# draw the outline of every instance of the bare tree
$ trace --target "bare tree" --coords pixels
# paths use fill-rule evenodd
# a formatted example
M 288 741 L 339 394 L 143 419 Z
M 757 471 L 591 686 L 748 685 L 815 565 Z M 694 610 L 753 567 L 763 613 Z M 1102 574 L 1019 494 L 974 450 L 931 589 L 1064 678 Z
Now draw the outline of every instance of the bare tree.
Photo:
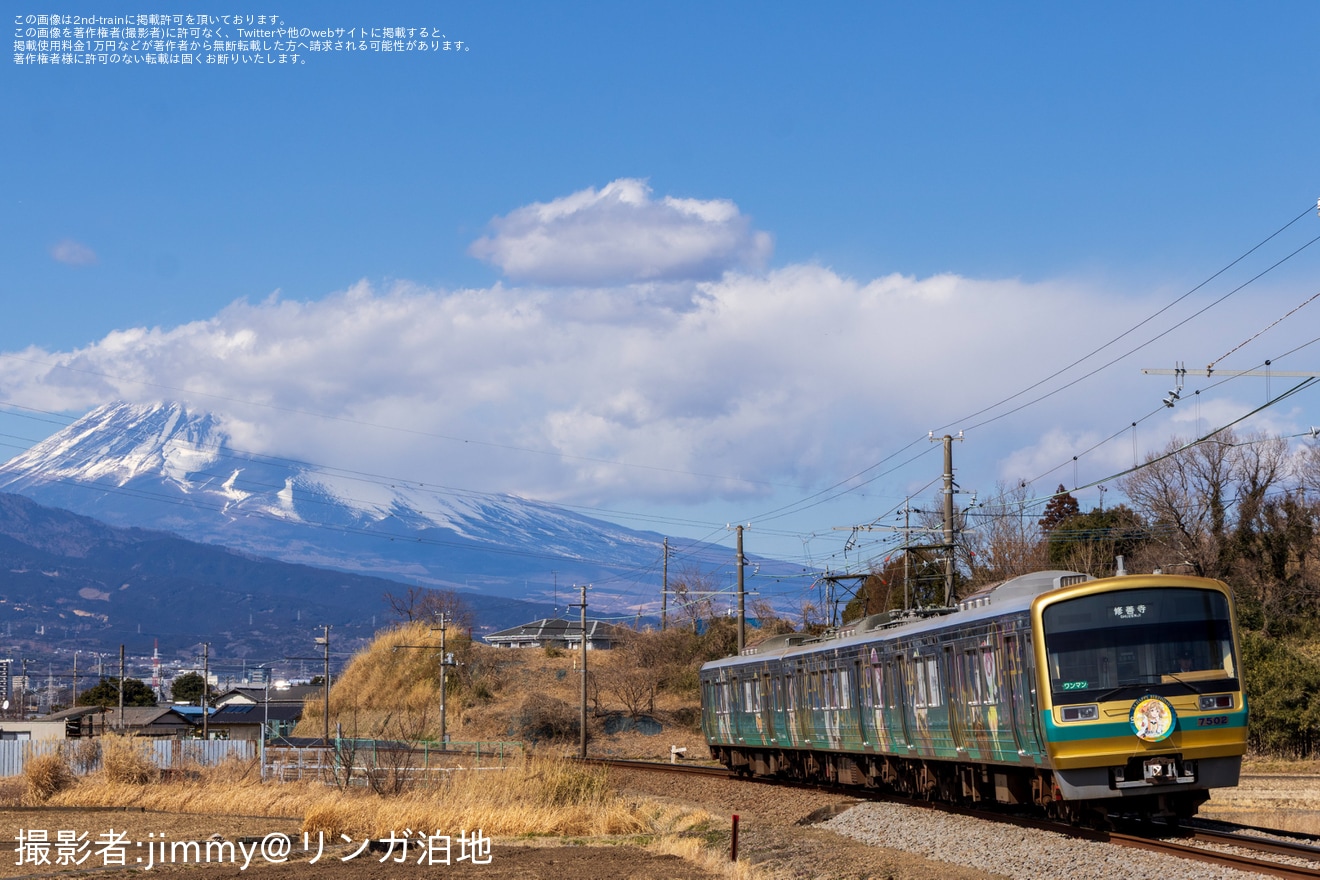
M 1235 437 L 1227 430 L 1215 439 L 1188 446 L 1180 439 L 1172 439 L 1163 452 L 1149 456 L 1147 465 L 1123 478 L 1119 486 L 1152 526 L 1156 565 L 1163 567 L 1186 566 L 1199 576 L 1223 577 L 1226 573 L 1229 509 L 1234 504 Z
M 698 621 L 707 620 L 714 616 L 714 600 L 713 596 L 715 584 L 713 577 L 695 567 L 688 567 L 683 569 L 671 583 L 670 588 L 673 600 L 674 615 L 681 621 L 695 631 Z
M 991 498 L 965 514 L 959 549 L 966 560 L 972 587 L 993 583 L 1045 568 L 1045 547 L 1042 538 L 1042 524 L 1048 517 L 1038 521 L 1027 514 L 1030 497 L 1029 487 L 1024 481 L 1011 486 L 1000 482 Z
M 442 617 L 457 629 L 470 630 L 473 624 L 473 614 L 470 607 L 460 594 L 454 591 L 412 586 L 404 593 L 398 594 L 387 592 L 383 597 L 392 610 L 403 620 L 437 623 Z

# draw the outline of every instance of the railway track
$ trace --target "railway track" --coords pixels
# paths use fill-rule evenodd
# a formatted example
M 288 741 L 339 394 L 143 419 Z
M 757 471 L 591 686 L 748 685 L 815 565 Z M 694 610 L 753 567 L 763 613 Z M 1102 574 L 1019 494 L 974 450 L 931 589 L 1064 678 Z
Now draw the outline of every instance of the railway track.
M 1313 838 L 1290 832 L 1198 820 L 1178 826 L 1155 823 L 1125 824 L 1122 831 L 1079 828 L 1048 821 L 935 803 L 854 788 L 757 779 L 752 781 L 762 784 L 807 787 L 852 798 L 883 801 L 936 810 L 977 819 L 1037 829 L 1079 839 L 1105 843 L 1268 876 L 1291 878 L 1320 878 L 1320 850 Z M 686 774 L 734 780 L 739 778 L 721 766 L 659 763 L 652 761 L 608 759 L 586 759 L 587 763 L 628 770 Z

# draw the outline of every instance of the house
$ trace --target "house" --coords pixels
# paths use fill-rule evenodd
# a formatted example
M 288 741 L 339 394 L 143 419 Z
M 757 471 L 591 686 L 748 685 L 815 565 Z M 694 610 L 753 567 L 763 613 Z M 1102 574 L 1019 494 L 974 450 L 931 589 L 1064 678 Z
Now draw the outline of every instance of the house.
M 62 740 L 66 738 L 66 726 L 62 721 L 22 720 L 5 720 L 0 723 L 0 741 L 13 740 Z
M 220 694 L 211 701 L 211 705 L 220 708 L 232 705 L 246 705 L 250 706 L 268 704 L 273 707 L 277 705 L 296 705 L 301 707 L 308 698 L 321 699 L 325 693 L 322 685 L 294 685 L 285 687 L 235 687 Z
M 486 643 L 500 647 L 551 647 L 567 649 L 580 649 L 582 642 L 582 627 L 579 621 L 560 619 L 543 619 L 484 636 Z M 586 623 L 587 649 L 611 649 L 626 637 L 629 630 L 597 620 L 588 619 Z
M 37 720 L 64 723 L 67 738 L 75 738 L 120 733 L 136 736 L 153 737 L 191 737 L 196 729 L 194 722 L 171 706 L 163 705 L 150 707 L 125 707 L 122 712 L 116 708 L 103 708 L 98 706 L 76 707 L 49 715 Z
M 240 703 L 232 703 L 218 709 L 208 719 L 208 729 L 211 736 L 224 739 L 259 741 L 262 737 L 262 729 L 264 724 L 267 738 L 288 736 L 301 718 L 302 704 L 272 703 L 268 705 L 264 704 L 252 705 Z

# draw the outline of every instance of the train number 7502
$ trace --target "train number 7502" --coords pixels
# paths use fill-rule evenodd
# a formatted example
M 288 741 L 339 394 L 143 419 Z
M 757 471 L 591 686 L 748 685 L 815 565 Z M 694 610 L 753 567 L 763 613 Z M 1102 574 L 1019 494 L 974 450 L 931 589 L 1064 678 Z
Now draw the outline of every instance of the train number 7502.
M 1198 726 L 1204 727 L 1209 726 L 1218 726 L 1228 724 L 1228 716 L 1213 716 L 1211 717 L 1202 717 L 1198 719 Z

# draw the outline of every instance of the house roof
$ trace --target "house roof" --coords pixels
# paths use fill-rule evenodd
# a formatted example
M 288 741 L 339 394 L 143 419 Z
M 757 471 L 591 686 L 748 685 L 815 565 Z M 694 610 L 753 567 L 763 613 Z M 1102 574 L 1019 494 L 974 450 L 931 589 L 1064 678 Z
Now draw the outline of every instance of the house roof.
M 217 709 L 208 722 L 211 726 L 230 724 L 262 724 L 265 720 L 278 721 L 299 721 L 302 713 L 302 705 L 276 704 L 267 705 L 247 705 L 243 704 L 229 705 Z
M 232 688 L 217 696 L 211 701 L 213 705 L 219 706 L 240 703 L 262 704 L 268 701 L 270 705 L 295 703 L 300 705 L 309 697 L 323 695 L 323 685 L 295 685 L 284 688 L 244 687 Z
M 125 707 L 123 711 L 123 727 L 140 728 L 156 725 L 192 726 L 193 722 L 168 704 L 148 707 Z M 37 720 L 53 721 L 81 719 L 91 715 L 102 716 L 106 725 L 112 727 L 120 726 L 120 711 L 116 708 L 103 709 L 97 705 L 90 707 L 76 707 L 48 715 Z
M 576 641 L 581 638 L 582 627 L 580 622 L 559 618 L 554 619 L 543 619 L 487 635 L 483 638 L 489 643 L 506 642 L 510 643 L 527 642 L 540 642 L 550 640 L 567 640 Z M 626 629 L 601 621 L 588 619 L 586 623 L 587 638 L 591 641 L 604 641 L 615 642 L 621 640 L 627 633 Z

